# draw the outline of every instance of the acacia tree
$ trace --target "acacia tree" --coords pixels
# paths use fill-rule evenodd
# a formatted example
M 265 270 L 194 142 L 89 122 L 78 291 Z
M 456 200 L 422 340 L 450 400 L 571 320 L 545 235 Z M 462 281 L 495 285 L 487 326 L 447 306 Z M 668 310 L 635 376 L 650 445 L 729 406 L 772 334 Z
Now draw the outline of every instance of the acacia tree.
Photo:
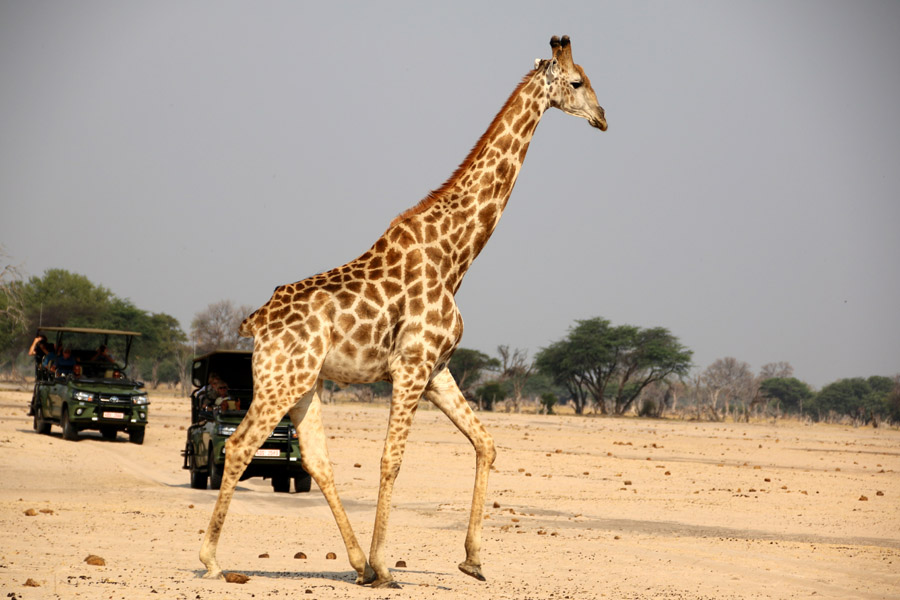
M 549 376 L 552 381 L 566 390 L 574 406 L 575 413 L 581 415 L 587 406 L 590 396 L 583 380 L 584 376 L 583 371 L 577 367 L 573 360 L 575 354 L 569 347 L 571 343 L 569 340 L 561 340 L 539 351 L 535 357 L 535 365 L 539 372 Z
M 673 375 L 683 376 L 689 371 L 692 352 L 686 348 L 667 330 L 661 327 L 645 329 L 628 325 L 612 326 L 609 320 L 598 318 L 576 321 L 567 338 L 539 351 L 536 362 L 538 367 L 571 392 L 584 388 L 602 414 L 608 414 L 607 398 L 612 399 L 612 408 L 617 415 L 630 409 L 636 399 L 647 386 L 665 380 Z
M 242 338 L 237 332 L 243 319 L 253 311 L 253 307 L 246 305 L 238 307 L 230 300 L 223 300 L 208 305 L 205 309 L 197 313 L 191 323 L 191 338 L 195 345 L 196 353 L 201 354 L 219 349 L 229 349 L 252 350 L 252 340 L 248 338 Z

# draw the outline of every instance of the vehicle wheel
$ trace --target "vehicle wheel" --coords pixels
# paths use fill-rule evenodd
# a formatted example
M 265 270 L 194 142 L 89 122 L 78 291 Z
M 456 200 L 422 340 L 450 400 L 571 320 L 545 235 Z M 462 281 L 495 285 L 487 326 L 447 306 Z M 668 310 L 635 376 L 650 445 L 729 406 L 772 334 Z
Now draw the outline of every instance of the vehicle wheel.
M 209 485 L 210 489 L 217 490 L 221 488 L 222 478 L 222 467 L 217 467 L 213 459 L 213 453 L 211 448 L 208 462 L 209 480 Z
M 68 413 L 68 408 L 64 406 L 62 410 L 61 424 L 63 439 L 70 441 L 77 441 L 78 437 L 78 433 L 76 428 L 70 421 Z
M 145 432 L 144 426 L 139 428 L 129 429 L 128 432 L 129 436 L 129 440 L 131 443 L 140 445 L 143 444 Z
M 207 484 L 209 477 L 206 471 L 197 468 L 192 464 L 190 472 L 190 486 L 194 489 L 201 489 L 205 490 L 207 488 Z
M 116 439 L 117 435 L 117 430 L 114 428 L 104 427 L 99 430 L 103 439 L 112 441 Z
M 294 477 L 294 486 L 295 492 L 300 493 L 309 492 L 311 489 L 311 476 L 307 473 Z
M 43 419 L 43 411 L 41 406 L 38 402 L 34 408 L 34 421 L 33 425 L 36 432 L 40 434 L 50 434 L 51 424 Z
M 278 493 L 288 493 L 290 490 L 290 478 L 287 476 L 278 476 L 276 477 L 272 477 L 272 486 L 274 491 Z

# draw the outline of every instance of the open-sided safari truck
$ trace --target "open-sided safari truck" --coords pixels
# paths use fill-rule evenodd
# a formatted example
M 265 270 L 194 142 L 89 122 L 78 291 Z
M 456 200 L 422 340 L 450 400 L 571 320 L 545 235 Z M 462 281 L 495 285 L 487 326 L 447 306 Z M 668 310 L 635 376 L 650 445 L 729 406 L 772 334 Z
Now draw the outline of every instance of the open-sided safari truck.
M 210 489 L 220 489 L 225 460 L 225 443 L 244 418 L 253 398 L 252 353 L 247 351 L 231 351 L 219 350 L 194 358 L 192 366 L 192 382 L 195 389 L 191 395 L 191 425 L 187 432 L 183 468 L 190 470 L 191 488 L 206 489 L 208 481 Z M 275 492 L 289 492 L 292 479 L 296 492 L 308 492 L 311 487 L 311 477 L 302 467 L 297 433 L 289 419 L 284 417 L 260 448 L 241 477 L 241 481 L 253 477 L 270 478 Z
M 133 340 L 142 334 L 137 332 L 73 327 L 41 327 L 37 332 L 47 337 L 47 342 L 55 345 L 56 351 L 44 357 L 43 362 L 36 362 L 35 383 L 32 401 L 33 425 L 36 432 L 48 435 L 52 425 L 61 426 L 64 440 L 76 440 L 81 430 L 98 430 L 104 439 L 114 440 L 120 431 L 127 432 L 132 443 L 142 444 L 147 423 L 149 402 L 143 383 L 128 378 L 125 373 Z

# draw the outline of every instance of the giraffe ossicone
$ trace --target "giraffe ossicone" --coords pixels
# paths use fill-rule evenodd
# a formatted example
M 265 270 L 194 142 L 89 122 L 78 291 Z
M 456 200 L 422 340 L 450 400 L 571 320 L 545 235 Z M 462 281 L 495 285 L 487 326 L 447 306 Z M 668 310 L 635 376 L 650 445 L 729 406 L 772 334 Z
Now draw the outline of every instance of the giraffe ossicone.
M 216 547 L 235 486 L 257 449 L 285 414 L 289 414 L 298 434 L 303 464 L 325 496 L 340 531 L 359 584 L 396 588 L 383 554 L 391 496 L 414 414 L 422 397 L 437 405 L 473 444 L 476 456 L 475 482 L 465 545 L 466 557 L 458 568 L 475 579 L 484 580 L 480 558 L 482 523 L 489 471 L 496 454 L 493 441 L 472 410 L 446 367 L 463 334 L 463 323 L 454 298 L 467 270 L 494 231 L 513 188 L 535 130 L 544 112 L 551 106 L 583 119 L 604 132 L 607 128 L 605 114 L 583 69 L 573 62 L 569 37 L 551 38 L 552 57 L 536 61 L 535 68 L 522 79 L 485 132 L 449 179 L 415 206 L 395 218 L 374 245 L 360 257 L 340 267 L 276 289 L 270 300 L 242 322 L 240 334 L 254 337 L 253 369 L 254 396 L 245 418 L 226 443 L 226 460 L 220 492 L 199 554 L 210 578 L 223 576 L 216 559 Z M 368 561 L 358 542 L 337 493 L 322 425 L 320 396 L 325 379 L 343 383 L 393 382 L 388 429 L 381 462 L 381 479 Z

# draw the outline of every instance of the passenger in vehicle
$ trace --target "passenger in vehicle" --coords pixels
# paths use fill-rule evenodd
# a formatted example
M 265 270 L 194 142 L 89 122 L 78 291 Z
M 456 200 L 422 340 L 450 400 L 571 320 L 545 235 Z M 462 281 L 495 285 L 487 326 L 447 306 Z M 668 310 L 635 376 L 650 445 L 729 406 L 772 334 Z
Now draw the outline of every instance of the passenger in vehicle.
M 115 361 L 113 357 L 109 353 L 107 346 L 102 343 L 98 348 L 96 352 L 90 360 L 93 362 L 114 363 Z
M 55 372 L 58 377 L 75 374 L 77 363 L 76 357 L 72 356 L 71 348 L 64 347 L 60 356 L 56 356 L 55 367 Z

